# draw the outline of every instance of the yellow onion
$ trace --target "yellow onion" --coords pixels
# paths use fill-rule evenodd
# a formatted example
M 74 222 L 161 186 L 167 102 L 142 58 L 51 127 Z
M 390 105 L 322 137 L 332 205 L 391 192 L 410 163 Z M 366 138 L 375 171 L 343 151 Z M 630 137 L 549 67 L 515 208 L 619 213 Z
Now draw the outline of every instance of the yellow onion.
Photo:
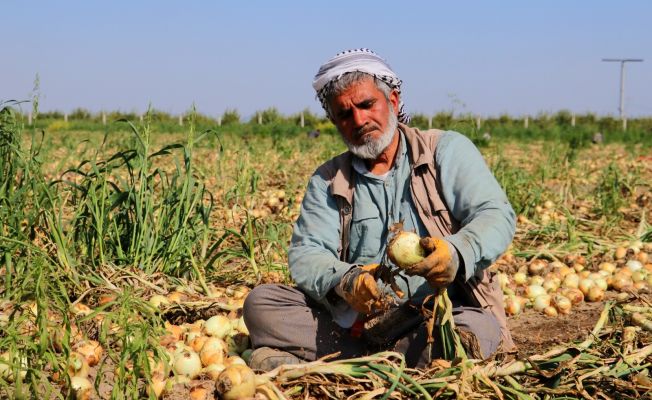
M 584 294 L 577 288 L 565 288 L 559 293 L 562 295 L 566 297 L 570 300 L 572 305 L 576 305 L 584 301 Z
M 231 321 L 232 328 L 241 333 L 248 336 L 249 335 L 249 331 L 245 324 L 244 317 L 241 316 L 241 317 Z
M 97 341 L 93 340 L 83 340 L 78 342 L 73 346 L 73 350 L 79 353 L 83 356 L 90 367 L 92 367 L 98 364 L 103 354 L 103 347 Z
M 509 286 L 510 281 L 508 276 L 504 273 L 497 273 L 495 277 L 498 281 L 500 285 L 502 291 Z
M 150 305 L 151 305 L 155 308 L 161 308 L 170 304 L 170 302 L 166 296 L 160 295 L 156 294 L 158 295 L 153 295 L 148 301 Z
M 566 288 L 578 288 L 580 279 L 578 275 L 575 273 L 571 273 L 567 275 L 566 276 L 562 282 L 562 286 Z
M 207 399 L 209 394 L 208 390 L 204 387 L 200 386 L 195 386 L 190 389 L 189 396 L 190 400 L 205 400 Z M 213 396 L 211 396 L 212 400 Z
M 521 302 L 514 296 L 509 296 L 505 301 L 505 312 L 509 315 L 516 315 L 520 313 L 522 308 Z
M 639 270 L 643 268 L 643 265 L 640 261 L 636 260 L 628 260 L 625 266 L 628 269 L 632 272 L 638 271 Z
M 201 361 L 202 365 L 205 366 L 215 363 L 222 364 L 226 353 L 227 346 L 223 340 L 215 337 L 210 337 L 212 338 L 207 339 L 202 348 L 199 354 Z
M 536 276 L 532 276 L 529 281 L 529 284 L 532 285 L 542 286 L 545 280 L 542 276 L 534 275 Z
M 634 283 L 644 281 L 647 279 L 647 273 L 645 270 L 639 269 L 641 270 L 634 271 L 632 274 L 631 278 Z
M 598 302 L 603 300 L 605 295 L 604 290 L 597 286 L 594 286 L 590 288 L 586 297 L 588 301 L 593 302 Z
M 619 246 L 621 247 L 617 247 L 614 253 L 615 260 L 616 259 L 624 259 L 627 254 L 627 250 L 625 247 Z
M 81 354 L 77 352 L 72 352 L 68 358 L 67 367 L 67 372 L 70 377 L 76 376 L 83 377 L 87 377 L 90 371 L 89 365 L 85 357 Z
M 215 363 L 214 364 L 210 364 L 203 368 L 201 372 L 204 374 L 208 375 L 212 380 L 216 380 L 219 376 L 219 375 L 225 368 L 225 366 L 221 364 Z
M 204 323 L 203 328 L 204 333 L 209 336 L 216 337 L 222 339 L 230 333 L 232 328 L 230 320 L 226 316 L 220 315 L 216 315 L 211 317 Z
M 85 377 L 73 376 L 70 380 L 71 384 L 71 388 L 75 396 L 75 400 L 85 400 L 90 399 L 93 393 L 93 386 L 89 380 Z
M 146 386 L 146 391 L 149 396 L 154 395 L 155 398 L 160 398 L 164 391 L 167 383 L 167 379 L 164 375 L 160 374 L 153 374 L 150 383 Z
M 525 294 L 528 299 L 533 299 L 540 295 L 542 295 L 546 293 L 545 289 L 542 286 L 538 285 L 530 285 L 525 289 Z
M 547 292 L 554 292 L 559 288 L 560 284 L 561 283 L 559 279 L 555 278 L 551 278 L 544 281 L 543 285 L 542 285 Z
M 548 316 L 551 317 L 556 317 L 558 316 L 558 312 L 556 308 L 552 306 L 548 306 L 544 308 L 543 313 Z
M 180 303 L 184 301 L 186 297 L 187 296 L 183 293 L 178 291 L 173 291 L 167 295 L 167 299 L 169 303 Z
M 553 303 L 558 312 L 562 314 L 569 314 L 571 310 L 572 304 L 571 300 L 567 297 L 563 295 L 559 294 L 558 294 L 553 297 Z
M 533 259 L 528 266 L 528 272 L 532 275 L 542 275 L 544 272 L 548 264 L 548 262 L 542 259 Z
M 235 355 L 232 355 L 227 357 L 224 361 L 224 366 L 227 367 L 236 364 L 247 365 L 243 358 L 240 357 Z
M 611 283 L 611 287 L 615 290 L 618 291 L 622 291 L 627 288 L 633 286 L 633 282 L 630 276 L 629 276 L 625 274 L 618 273 L 613 276 L 613 278 Z
M 608 289 L 608 284 L 606 279 L 602 277 L 597 277 L 599 278 L 594 279 L 595 286 L 596 286 L 605 291 Z
M 542 311 L 551 304 L 551 296 L 547 294 L 543 294 L 534 298 L 533 304 L 533 308 L 538 311 Z
M 515 284 L 519 285 L 523 285 L 527 283 L 527 276 L 525 272 L 519 271 L 520 272 L 516 272 L 513 277 Z
M 643 264 L 647 263 L 649 259 L 649 257 L 648 253 L 641 251 L 636 256 L 636 260 L 642 263 Z
M 595 284 L 593 280 L 586 278 L 580 280 L 578 287 L 582 293 L 586 296 L 587 296 L 589 291 Z
M 391 261 L 399 267 L 404 268 L 412 265 L 422 260 L 426 254 L 420 244 L 420 236 L 413 232 L 402 231 L 395 234 L 388 246 L 388 255 Z
M 616 268 L 615 264 L 614 264 L 610 262 L 602 262 L 599 266 L 599 270 L 608 272 L 612 274 L 614 273 Z
M 200 352 L 203 346 L 208 339 L 210 337 L 201 335 L 196 337 L 188 344 L 195 352 Z
M 223 400 L 237 400 L 254 396 L 256 389 L 255 374 L 250 368 L 245 365 L 236 364 L 228 367 L 218 376 L 216 383 L 216 388 L 218 392 Z
M 197 376 L 200 372 L 202 368 L 202 364 L 199 355 L 195 352 L 191 350 L 185 350 L 175 355 L 174 359 L 173 368 L 175 375 L 181 375 L 192 379 Z

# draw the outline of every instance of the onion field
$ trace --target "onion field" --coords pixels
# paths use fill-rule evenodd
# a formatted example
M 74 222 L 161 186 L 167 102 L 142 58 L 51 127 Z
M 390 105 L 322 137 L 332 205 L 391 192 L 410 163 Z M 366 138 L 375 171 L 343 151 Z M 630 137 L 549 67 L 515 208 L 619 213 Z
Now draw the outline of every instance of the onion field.
M 506 309 L 518 351 L 482 361 L 465 358 L 435 361 L 426 369 L 407 369 L 402 353 L 385 352 L 351 360 L 322 360 L 261 373 L 245 367 L 251 352 L 248 331 L 241 316 L 242 305 L 250 289 L 262 283 L 292 283 L 287 267 L 287 249 L 307 181 L 318 165 L 346 149 L 332 126 L 322 120 L 304 129 L 275 122 L 243 128 L 244 124 L 205 126 L 190 115 L 182 127 L 162 131 L 149 114 L 141 119 L 111 120 L 106 124 L 29 126 L 14 103 L 0 104 L 0 279 L 5 280 L 0 292 L 0 398 L 79 399 L 243 399 L 448 399 L 639 399 L 652 392 L 652 224 L 652 140 L 561 140 L 558 131 L 548 139 L 540 128 L 534 135 L 520 125 L 508 128 L 517 133 L 508 137 L 472 135 L 518 214 L 517 232 L 510 249 L 491 266 L 503 289 Z M 322 133 L 315 138 L 305 134 L 318 125 Z

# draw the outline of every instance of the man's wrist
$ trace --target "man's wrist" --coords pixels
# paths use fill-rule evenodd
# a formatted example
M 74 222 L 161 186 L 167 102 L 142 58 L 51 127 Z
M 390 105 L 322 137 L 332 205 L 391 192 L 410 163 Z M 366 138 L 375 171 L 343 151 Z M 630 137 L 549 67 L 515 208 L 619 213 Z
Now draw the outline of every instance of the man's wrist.
M 362 270 L 359 265 L 353 265 L 342 277 L 339 283 L 335 286 L 334 290 L 341 298 L 345 298 L 345 293 L 350 293 L 354 285 L 355 281 L 362 272 Z

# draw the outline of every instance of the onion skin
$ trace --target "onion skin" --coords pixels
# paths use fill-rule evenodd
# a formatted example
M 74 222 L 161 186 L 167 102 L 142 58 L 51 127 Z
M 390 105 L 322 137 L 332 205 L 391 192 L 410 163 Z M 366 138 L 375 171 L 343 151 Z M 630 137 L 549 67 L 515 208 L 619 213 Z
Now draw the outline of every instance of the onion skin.
M 220 373 L 216 382 L 216 389 L 221 396 L 220 398 L 224 400 L 237 400 L 252 397 L 255 395 L 256 388 L 255 373 L 247 366 L 239 364 L 235 364 L 228 367 Z
M 412 232 L 400 231 L 393 237 L 388 246 L 388 256 L 392 262 L 401 268 L 406 268 L 422 260 L 425 256 L 425 252 L 420 243 L 420 236 Z

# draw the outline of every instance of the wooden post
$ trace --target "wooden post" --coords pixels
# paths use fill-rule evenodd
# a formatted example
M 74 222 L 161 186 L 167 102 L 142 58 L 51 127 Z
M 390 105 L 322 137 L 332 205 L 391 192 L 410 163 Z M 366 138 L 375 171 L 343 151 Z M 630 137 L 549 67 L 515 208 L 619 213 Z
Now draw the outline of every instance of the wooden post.
M 527 115 L 524 120 L 524 128 L 527 129 L 528 129 L 529 125 L 529 118 Z
M 179 126 L 183 126 L 183 116 L 181 115 L 179 115 L 178 120 Z
M 626 131 L 627 129 L 627 118 L 623 118 L 622 121 L 622 125 L 623 131 Z
M 571 120 L 571 126 L 574 127 L 575 127 L 576 123 L 576 117 L 574 113 L 572 113 Z
M 477 116 L 476 121 L 476 128 L 479 130 L 481 127 L 481 117 L 479 116 Z
M 262 125 L 262 115 L 259 111 L 257 114 L 257 116 L 258 124 L 261 125 Z
M 142 113 L 139 117 L 141 123 L 142 123 L 144 118 Z
M 428 119 L 428 129 L 432 129 L 432 116 L 429 116 Z
M 106 116 L 105 112 L 102 112 L 102 121 L 103 125 L 106 125 Z
M 66 122 L 68 122 L 68 114 L 66 113 L 64 113 L 64 122 L 68 123 Z
M 300 127 L 303 128 L 304 128 L 305 124 L 304 113 L 303 110 L 300 115 Z
M 218 126 L 221 126 L 222 124 L 222 116 L 218 116 L 217 121 Z
M 28 126 L 31 126 L 32 124 L 32 114 L 31 110 L 28 114 Z

